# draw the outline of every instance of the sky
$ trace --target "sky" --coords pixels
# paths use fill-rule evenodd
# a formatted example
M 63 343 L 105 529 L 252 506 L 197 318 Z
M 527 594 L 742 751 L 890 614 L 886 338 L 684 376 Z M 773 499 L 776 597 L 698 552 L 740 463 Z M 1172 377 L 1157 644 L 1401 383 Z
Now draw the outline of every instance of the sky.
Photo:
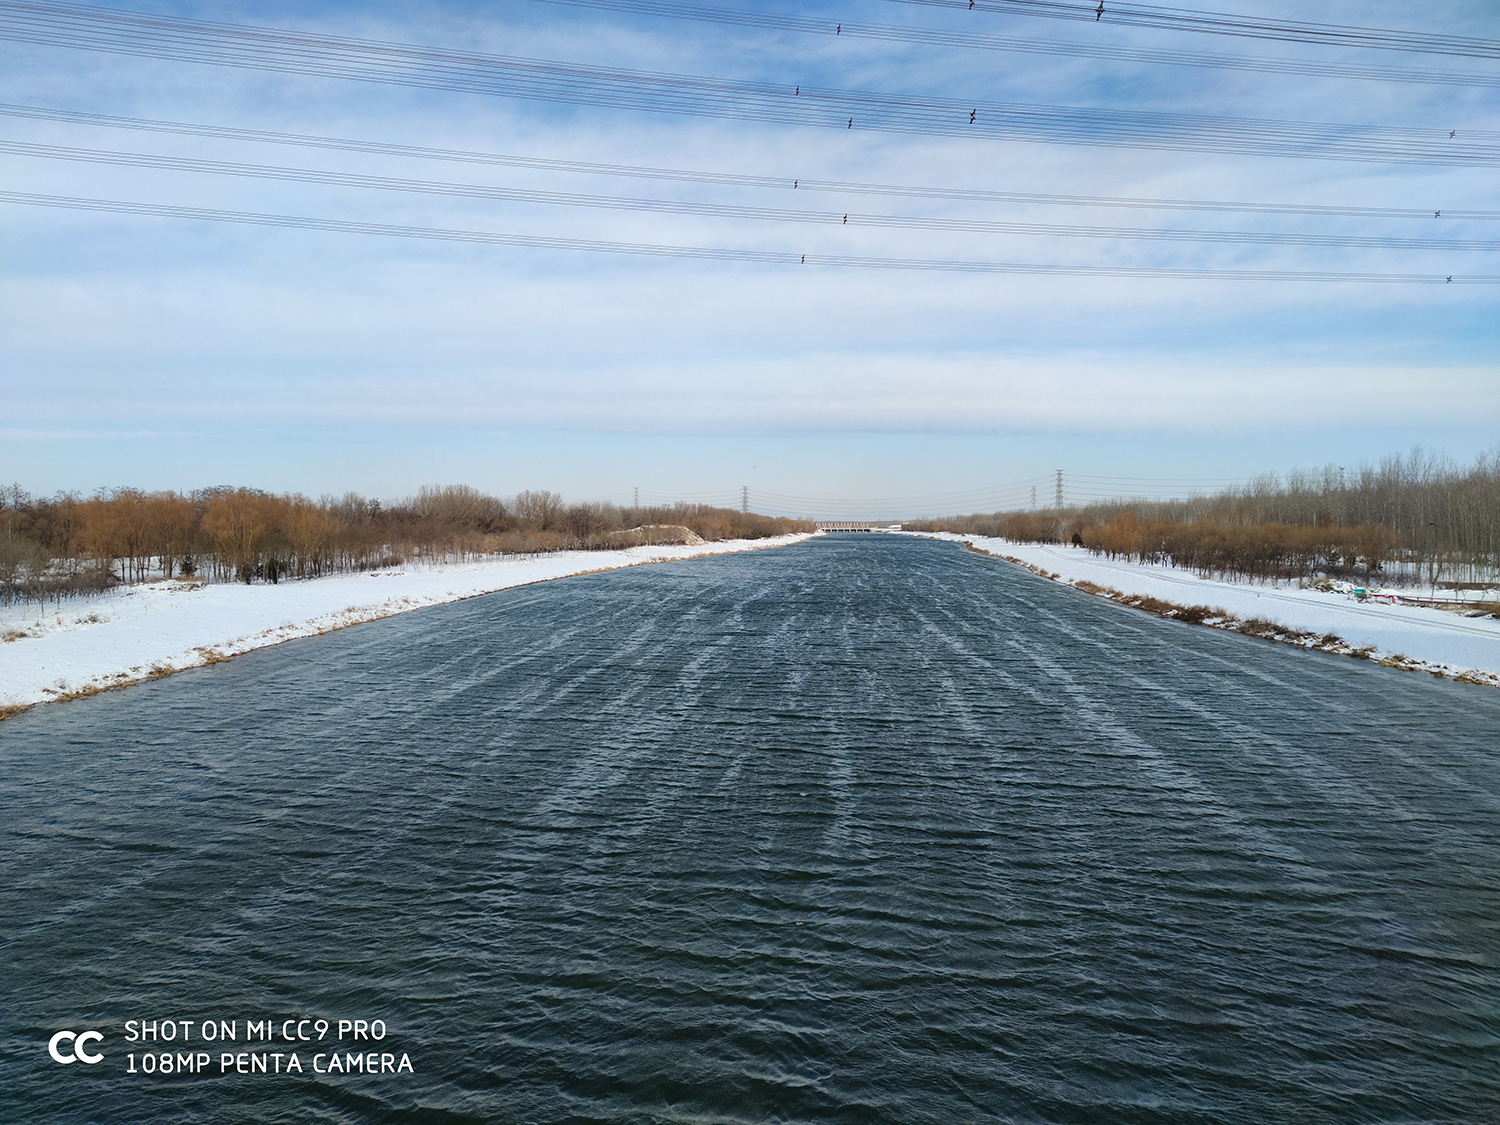
M 138 3 L 107 8 L 477 53 L 798 88 L 868 91 L 972 106 L 1003 120 L 1000 103 L 1420 129 L 1419 161 L 1329 159 L 1321 139 L 1288 156 L 881 129 L 714 116 L 710 99 L 684 113 L 262 70 L 17 40 L 15 8 L 0 3 L 0 103 L 10 106 L 507 156 L 772 178 L 768 187 L 594 174 L 123 128 L 0 112 L 0 192 L 541 238 L 767 252 L 775 261 L 721 260 L 405 237 L 41 206 L 0 197 L 0 477 L 36 493 L 241 485 L 279 491 L 405 497 L 424 484 L 466 483 L 499 495 L 546 487 L 571 500 L 711 501 L 800 516 L 903 517 L 1047 504 L 1062 469 L 1066 500 L 1197 492 L 1292 467 L 1367 463 L 1418 445 L 1464 461 L 1500 443 L 1500 285 L 1222 279 L 1211 271 L 1500 276 L 1494 250 L 1076 237 L 1078 227 L 1500 243 L 1500 220 L 1426 215 L 1426 210 L 1500 212 L 1495 161 L 1426 163 L 1444 129 L 1466 137 L 1500 128 L 1500 59 L 1322 47 L 874 0 L 713 0 L 713 6 L 810 19 L 1060 43 L 1493 76 L 1491 85 L 1369 80 L 802 33 L 530 0 L 436 3 Z M 56 147 L 551 193 L 856 215 L 853 225 L 473 197 L 56 158 Z M 1191 211 L 803 191 L 803 180 L 1075 196 L 1414 209 L 1424 218 Z M 826 257 L 1185 270 L 1183 277 L 1017 275 L 835 265 Z M 1420 30 L 1500 40 L 1500 7 L 1484 0 L 1434 0 Z M 1317 10 L 1324 23 L 1410 30 L 1411 7 L 1388 0 L 1330 0 Z M 1041 233 L 866 224 L 862 215 L 1049 226 Z M 1277 0 L 1222 0 L 1226 12 L 1295 19 L 1306 6 Z

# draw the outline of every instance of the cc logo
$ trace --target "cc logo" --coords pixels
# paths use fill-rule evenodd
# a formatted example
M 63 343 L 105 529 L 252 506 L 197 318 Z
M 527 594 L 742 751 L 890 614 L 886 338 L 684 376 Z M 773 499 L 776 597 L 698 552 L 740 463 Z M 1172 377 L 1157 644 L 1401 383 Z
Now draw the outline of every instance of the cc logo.
M 94 1030 L 79 1033 L 65 1030 L 58 1032 L 51 1037 L 48 1046 L 49 1053 L 55 1062 L 66 1065 L 78 1061 L 88 1064 L 98 1064 L 103 1058 L 101 1053 L 89 1053 L 86 1049 L 86 1043 L 102 1041 L 102 1034 Z M 70 1053 L 64 1054 L 62 1048 L 65 1043 L 70 1049 Z

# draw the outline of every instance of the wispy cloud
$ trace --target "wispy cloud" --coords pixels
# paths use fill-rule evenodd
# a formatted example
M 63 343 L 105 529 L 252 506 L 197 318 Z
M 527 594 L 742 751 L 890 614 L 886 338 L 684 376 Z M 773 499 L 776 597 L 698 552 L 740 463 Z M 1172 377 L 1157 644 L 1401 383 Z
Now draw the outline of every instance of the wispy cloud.
M 236 431 L 260 440 L 334 426 L 353 456 L 360 425 L 389 436 L 407 425 L 475 442 L 475 426 L 568 435 L 578 489 L 608 493 L 621 459 L 592 435 L 786 435 L 812 495 L 833 488 L 832 470 L 804 444 L 816 434 L 990 435 L 998 448 L 1018 433 L 1110 435 L 1116 456 L 1160 458 L 1159 434 L 1216 435 L 1226 458 L 1240 464 L 1281 432 L 1314 449 L 1321 431 L 1377 457 L 1394 442 L 1483 443 L 1498 427 L 1499 288 L 983 276 L 646 260 L 552 250 L 458 245 L 0 205 L 0 374 L 7 402 L 26 419 L 0 443 L 0 474 L 46 488 L 110 483 L 122 466 L 69 437 L 44 457 L 47 432 Z M 0 101 L 128 116 L 590 162 L 795 178 L 1094 196 L 1472 210 L 1495 209 L 1494 168 L 1303 159 L 826 129 L 496 97 L 0 42 Z M 848 40 L 659 20 L 516 0 L 502 5 L 148 5 L 153 12 L 640 70 L 950 98 L 1466 131 L 1494 129 L 1500 90 L 1257 73 Z M 1495 251 L 1170 242 L 813 224 L 466 198 L 67 161 L 0 154 L 0 185 L 10 191 L 566 238 L 839 255 L 1200 269 L 1500 275 Z M 1091 226 L 1500 242 L 1500 221 L 1215 213 L 891 198 L 569 174 L 113 129 L 0 116 L 0 139 L 434 181 L 743 206 Z M 1180 35 L 988 17 L 984 32 L 1178 49 Z M 193 485 L 224 474 L 186 465 L 165 439 L 134 446 L 128 473 Z M 866 0 L 837 10 L 870 22 L 964 29 L 961 15 Z M 1483 4 L 1445 7 L 1445 31 L 1500 37 L 1495 11 Z M 1381 26 L 1394 18 L 1386 5 L 1344 0 L 1319 19 Z M 708 446 L 692 472 L 731 481 L 746 469 Z M 1253 54 L 1348 61 L 1353 53 L 1254 43 Z M 834 5 L 770 4 L 760 10 L 835 14 Z M 1404 64 L 1475 69 L 1480 63 L 1395 57 Z M 1214 51 L 1253 53 L 1231 40 Z

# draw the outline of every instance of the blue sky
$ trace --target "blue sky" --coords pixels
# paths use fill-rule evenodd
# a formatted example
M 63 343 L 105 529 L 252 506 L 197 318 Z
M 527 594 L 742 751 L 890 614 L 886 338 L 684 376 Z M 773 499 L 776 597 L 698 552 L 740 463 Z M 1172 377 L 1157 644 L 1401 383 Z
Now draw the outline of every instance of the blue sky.
M 500 494 L 542 486 L 574 499 L 736 499 L 745 484 L 762 509 L 904 515 L 1020 503 L 1062 467 L 1081 498 L 1134 487 L 1169 491 L 1303 465 L 1361 462 L 1419 444 L 1467 459 L 1500 435 L 1500 287 L 966 275 L 661 259 L 423 241 L 0 204 L 0 478 L 37 490 L 242 484 L 278 490 L 406 496 L 422 484 L 463 481 Z M 541 102 L 0 42 L 0 103 L 578 161 L 816 179 L 1103 196 L 1495 210 L 1497 170 L 1100 147 L 827 129 Z M 1500 88 L 1360 81 L 861 41 L 685 22 L 521 0 L 476 4 L 142 4 L 138 11 L 632 69 L 954 98 L 1428 128 L 1495 129 Z M 0 155 L 4 191 L 620 242 L 889 257 L 1223 269 L 1500 274 L 1494 252 L 1257 246 L 836 227 L 477 200 Z M 0 116 L 0 140 L 578 193 L 1037 223 L 1500 240 L 1500 222 L 1187 213 L 825 195 L 578 175 L 128 131 Z M 1496 62 L 1328 49 L 959 12 L 877 0 L 808 4 L 740 2 L 758 11 L 1077 42 L 1496 73 Z M 1500 8 L 1445 0 L 1424 7 L 1424 29 L 1500 39 Z M 1336 0 L 1318 8 L 1323 22 L 1407 27 L 1407 5 Z M 1227 10 L 1296 17 L 1303 5 L 1223 0 Z

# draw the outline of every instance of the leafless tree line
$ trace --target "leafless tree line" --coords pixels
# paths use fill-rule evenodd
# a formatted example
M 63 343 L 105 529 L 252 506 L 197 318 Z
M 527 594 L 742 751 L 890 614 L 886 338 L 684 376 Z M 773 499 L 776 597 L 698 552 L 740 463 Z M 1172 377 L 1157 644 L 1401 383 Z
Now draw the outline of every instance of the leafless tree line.
M 1056 510 L 996 513 L 931 521 L 922 527 L 1004 537 L 1021 542 L 1074 542 L 1095 552 L 1137 561 L 1171 563 L 1203 574 L 1251 578 L 1309 578 L 1319 574 L 1451 586 L 1491 583 L 1500 571 L 1500 450 L 1479 456 L 1469 465 L 1417 448 L 1408 455 L 1352 468 L 1331 465 L 1319 470 L 1265 475 L 1244 486 L 1174 501 L 1124 500 Z
M 88 595 L 119 584 L 177 577 L 203 581 L 276 582 L 400 565 L 408 560 L 451 561 L 504 553 L 531 554 L 567 549 L 613 549 L 645 543 L 681 541 L 689 532 L 706 540 L 757 538 L 812 528 L 802 522 L 694 504 L 629 508 L 603 503 L 566 503 L 555 492 L 527 490 L 505 500 L 464 485 L 425 487 L 404 502 L 389 505 L 354 494 L 312 500 L 297 494 L 278 495 L 246 488 L 216 487 L 187 494 L 117 489 L 86 498 L 71 494 L 35 498 L 16 485 L 0 490 L 0 603 Z

